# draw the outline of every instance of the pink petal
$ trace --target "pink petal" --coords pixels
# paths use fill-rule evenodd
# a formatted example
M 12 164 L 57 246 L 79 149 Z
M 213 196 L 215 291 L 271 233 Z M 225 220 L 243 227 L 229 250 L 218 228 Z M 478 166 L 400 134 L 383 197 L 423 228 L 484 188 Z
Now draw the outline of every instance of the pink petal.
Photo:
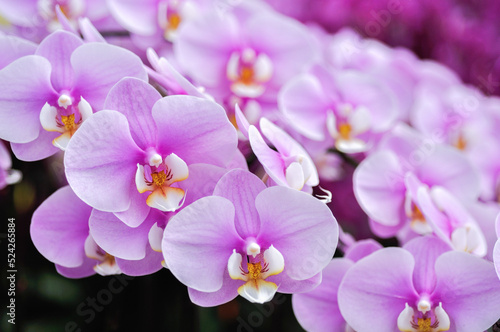
M 282 89 L 278 97 L 278 102 L 280 107 L 283 111 L 291 126 L 300 133 L 309 138 L 315 140 L 324 140 L 326 129 L 326 112 L 329 106 L 329 102 L 318 79 L 311 75 L 303 75 L 289 81 Z
M 294 294 L 292 298 L 292 304 L 295 315 L 302 327 L 308 331 L 317 332 L 344 331 L 346 323 L 339 310 L 337 299 L 338 288 L 346 272 L 353 264 L 349 259 L 333 259 L 323 271 L 323 278 L 321 284 L 313 290 L 305 293 L 298 294 Z
M 435 292 L 431 296 L 435 298 L 439 298 L 442 303 L 443 308 L 448 314 L 457 332 L 479 331 L 483 331 L 489 328 L 497 321 L 500 316 L 500 285 L 493 263 L 487 261 L 469 254 L 461 252 L 452 251 L 443 254 L 437 259 L 435 267 L 437 279 Z
M 38 137 L 34 140 L 30 142 L 26 143 L 11 143 L 11 147 L 14 154 L 19 160 L 28 161 L 35 161 L 44 159 L 57 153 L 61 151 L 60 149 L 53 145 L 52 141 L 61 134 L 57 132 L 49 132 L 43 129 L 41 129 Z
M 188 288 L 189 297 L 192 302 L 197 305 L 204 307 L 208 307 L 217 306 L 228 302 L 232 300 L 238 296 L 238 287 L 242 285 L 242 280 L 234 280 L 230 278 L 229 273 L 225 273 L 223 279 L 223 283 L 222 287 L 218 290 L 214 292 L 207 293 L 198 291 L 192 288 Z
M 405 303 L 412 303 L 417 300 L 418 296 L 412 285 L 412 275 L 415 262 L 412 255 L 403 249 L 399 248 L 384 248 L 370 255 L 359 261 L 347 271 L 338 291 L 338 304 L 343 317 L 352 328 L 357 331 L 372 331 L 374 326 L 380 331 L 397 331 L 397 318 L 405 307 Z
M 74 86 L 74 93 L 81 95 L 89 102 L 95 111 L 103 109 L 105 99 L 110 89 L 119 81 L 125 77 L 134 77 L 147 82 L 147 75 L 140 58 L 128 50 L 112 45 L 101 43 L 89 43 L 80 47 L 74 51 L 71 57 L 71 63 L 75 71 Z
M 418 237 L 405 244 L 403 248 L 411 253 L 417 263 L 416 263 L 413 274 L 413 281 L 415 289 L 419 294 L 425 293 L 430 294 L 433 290 L 436 284 L 435 267 L 435 263 L 439 256 L 444 253 L 451 250 L 448 244 L 433 236 L 426 236 L 422 237 Z
M 131 32 L 142 35 L 153 35 L 159 27 L 157 27 L 157 19 L 158 1 L 154 0 L 109 0 L 107 2 L 110 11 L 114 18 L 126 29 Z
M 157 135 L 156 126 L 152 114 L 152 109 L 155 102 L 161 99 L 161 95 L 148 83 L 139 79 L 127 77 L 119 81 L 109 92 L 104 104 L 104 109 L 114 110 L 118 111 L 127 117 L 130 127 L 132 137 L 136 143 L 141 149 L 145 150 L 149 147 L 153 147 L 156 145 Z
M 138 163 L 144 163 L 144 153 L 137 147 L 130 134 L 128 122 L 124 115 L 115 111 L 102 111 L 95 114 L 85 121 L 72 138 L 68 145 L 65 155 L 66 176 L 72 188 L 83 201 L 97 209 L 108 212 L 120 212 L 129 209 L 131 202 L 131 193 L 138 192 L 134 180 Z
M 72 268 L 77 267 L 83 264 L 85 255 L 84 248 L 85 241 L 89 234 L 88 221 L 90 216 L 91 208 L 80 200 L 73 192 L 69 186 L 65 186 L 57 191 L 44 201 L 36 210 L 33 215 L 30 231 L 31 237 L 35 246 L 41 254 L 49 260 L 57 264 Z
M 229 121 L 223 108 L 214 102 L 208 100 L 190 96 L 180 95 L 166 97 L 156 102 L 153 108 L 153 117 L 156 123 L 158 132 L 163 134 L 158 137 L 158 151 L 167 153 L 175 153 L 189 165 L 193 163 L 206 163 L 224 167 L 227 161 L 231 159 L 236 150 L 237 142 L 237 133 L 234 127 Z
M 187 286 L 203 292 L 214 292 L 222 288 L 224 276 L 227 272 L 227 265 L 229 257 L 234 249 L 243 247 L 243 241 L 238 235 L 234 227 L 234 208 L 230 201 L 221 197 L 212 196 L 203 198 L 193 203 L 179 212 L 168 223 L 164 233 L 162 248 L 166 264 L 177 279 Z
M 116 262 L 121 271 L 126 274 L 132 276 L 140 276 L 152 274 L 158 271 L 163 267 L 161 263 L 163 260 L 163 256 L 161 252 L 156 252 L 148 245 L 146 248 L 146 254 L 144 258 L 139 260 L 125 260 L 120 258 L 116 258 Z
M 258 194 L 263 191 L 266 187 L 262 181 L 255 175 L 247 171 L 235 169 L 229 172 L 220 179 L 214 190 L 213 195 L 226 198 L 232 202 L 235 210 L 235 216 L 234 221 L 236 230 L 240 236 L 244 239 L 248 237 L 255 237 L 259 233 L 260 227 L 260 222 L 259 215 L 255 206 L 255 200 Z
M 272 245 L 281 252 L 285 259 L 285 271 L 291 279 L 302 280 L 310 278 L 322 270 L 330 261 L 333 256 L 338 240 L 338 225 L 329 208 L 322 202 L 308 194 L 285 187 L 276 186 L 265 189 L 256 197 L 255 206 L 261 219 L 260 232 L 257 240 L 264 247 Z
M 186 72 L 191 77 L 198 83 L 206 87 L 217 87 L 221 82 L 225 82 L 226 64 L 234 48 L 239 44 L 238 40 L 239 34 L 239 25 L 234 16 L 228 15 L 219 15 L 215 12 L 211 12 L 199 19 L 189 21 L 185 23 L 179 31 L 174 47 L 175 55 L 181 66 Z
M 356 169 L 353 176 L 353 180 L 354 192 L 359 203 L 365 212 L 375 221 L 385 226 L 395 226 L 406 218 L 404 207 L 405 192 L 406 190 L 403 181 L 403 170 L 396 155 L 389 151 L 379 151 L 374 153 L 364 160 Z
M 83 41 L 78 37 L 72 33 L 64 31 L 56 31 L 43 40 L 38 47 L 35 54 L 43 57 L 49 60 L 52 68 L 51 79 L 52 84 L 55 90 L 59 92 L 62 90 L 70 90 L 73 85 L 74 72 L 70 60 L 72 54 L 79 46 L 83 45 Z
M 267 174 L 279 185 L 284 186 L 288 186 L 287 180 L 285 177 L 285 164 L 280 154 L 272 149 L 268 146 L 255 126 L 250 126 L 248 132 L 249 136 L 249 140 L 253 151 L 266 171 Z
M 38 136 L 41 129 L 39 114 L 42 108 L 46 102 L 56 98 L 56 94 L 51 85 L 50 79 L 51 67 L 50 63 L 44 58 L 30 54 L 15 61 L 0 71 L 0 138 L 17 143 L 26 143 L 35 140 Z
M 130 260 L 139 260 L 144 258 L 146 254 L 146 248 L 149 244 L 148 239 L 148 234 L 153 222 L 143 222 L 140 226 L 133 228 L 126 225 L 112 213 L 98 211 L 94 209 L 89 220 L 89 225 L 91 234 L 97 244 L 109 254 L 119 258 Z

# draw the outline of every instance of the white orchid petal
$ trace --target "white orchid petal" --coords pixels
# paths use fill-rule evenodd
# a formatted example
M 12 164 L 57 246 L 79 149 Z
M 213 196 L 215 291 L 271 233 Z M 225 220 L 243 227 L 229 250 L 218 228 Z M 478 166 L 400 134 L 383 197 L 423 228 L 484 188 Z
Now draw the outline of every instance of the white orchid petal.
M 70 132 L 65 132 L 59 136 L 52 141 L 53 145 L 64 151 L 65 151 L 66 148 L 72 136 Z
M 262 82 L 267 82 L 272 77 L 273 71 L 273 67 L 271 59 L 266 55 L 266 54 L 263 53 L 259 54 L 254 64 L 254 76 L 257 81 Z
M 116 262 L 113 257 L 113 259 L 106 259 L 101 263 L 97 265 L 94 266 L 94 271 L 98 274 L 102 276 L 107 276 L 112 275 L 121 274 L 122 272 L 116 263 Z
M 369 111 L 366 107 L 359 106 L 353 112 L 349 119 L 349 123 L 352 129 L 352 135 L 357 135 L 363 133 L 367 131 L 371 128 L 371 115 Z
M 12 169 L 7 171 L 7 176 L 6 174 L 5 182 L 10 185 L 20 182 L 22 179 L 22 172 L 18 170 L 14 170 Z
M 226 73 L 227 77 L 230 81 L 234 81 L 238 80 L 239 77 L 238 72 L 240 56 L 238 52 L 233 52 L 230 57 L 227 64 Z
M 368 151 L 369 147 L 363 140 L 355 138 L 352 138 L 348 140 L 338 138 L 335 143 L 336 148 L 340 151 L 344 152 L 345 153 L 356 153 Z
M 92 108 L 88 102 L 82 97 L 81 97 L 78 105 L 78 109 L 80 113 L 81 117 L 81 121 L 83 122 L 89 118 L 93 113 Z
M 88 235 L 88 236 L 85 241 L 84 245 L 84 249 L 86 256 L 92 259 L 99 260 L 99 261 L 103 260 L 105 256 L 100 251 L 99 247 L 91 235 Z
M 255 98 L 259 97 L 260 96 L 264 93 L 265 89 L 264 85 L 252 83 L 254 84 L 246 84 L 238 82 L 236 82 L 231 85 L 231 91 L 238 96 L 242 97 Z
M 439 322 L 437 328 L 436 326 L 435 332 L 446 331 L 450 330 L 450 319 L 448 315 L 444 309 L 442 307 L 442 303 L 440 302 L 438 307 L 435 308 L 434 311 L 436 318 L 437 321 Z
M 339 135 L 337 128 L 337 123 L 336 118 L 332 110 L 328 110 L 327 113 L 326 123 L 327 129 L 332 138 L 337 138 Z
M 242 273 L 241 267 L 242 259 L 242 255 L 238 253 L 237 253 L 235 249 L 233 249 L 233 253 L 231 255 L 228 260 L 228 266 L 227 266 L 229 274 L 232 279 L 238 280 L 242 280 L 247 281 L 248 279 L 246 275 Z
M 262 273 L 261 274 L 262 279 L 266 279 L 267 277 L 281 273 L 284 269 L 285 264 L 283 255 L 272 245 L 264 252 L 264 260 L 267 265 L 267 271 Z
M 413 321 L 414 311 L 412 307 L 410 307 L 406 302 L 405 307 L 401 313 L 399 315 L 397 321 L 397 326 L 400 331 L 407 332 L 418 332 L 418 330 L 413 327 L 411 323 Z
M 251 280 L 246 283 L 238 288 L 238 293 L 243 297 L 249 301 L 253 303 L 261 303 L 269 302 L 274 296 L 278 288 L 276 284 L 260 279 L 255 280 Z
M 162 188 L 158 188 L 153 191 L 148 197 L 146 201 L 147 205 L 158 210 L 166 212 L 172 212 L 178 209 L 182 206 L 185 197 L 185 193 L 182 189 L 178 188 L 170 187 L 163 186 Z
M 297 190 L 301 190 L 303 187 L 305 182 L 304 179 L 304 175 L 302 167 L 298 162 L 292 162 L 286 169 L 285 174 L 288 186 L 292 188 Z
M 463 227 L 461 227 L 454 230 L 451 235 L 451 241 L 454 249 L 460 251 L 466 251 L 467 249 L 467 230 Z
M 162 252 L 162 247 L 161 249 L 164 230 L 163 228 L 159 227 L 157 223 L 155 223 L 151 228 L 148 234 L 148 239 L 151 247 L 154 251 L 158 252 Z
M 151 191 L 153 190 L 153 186 L 148 185 L 146 182 L 144 172 L 144 166 L 138 164 L 135 179 L 136 186 L 139 193 L 143 193 L 147 191 Z
M 172 173 L 172 178 L 166 182 L 167 185 L 187 179 L 189 174 L 189 170 L 187 164 L 179 157 L 176 154 L 172 153 L 165 158 L 165 163 L 167 167 Z
M 58 124 L 56 120 L 57 114 L 58 116 L 57 110 L 55 107 L 51 106 L 47 103 L 45 103 L 40 113 L 40 122 L 43 128 L 47 131 L 55 132 L 59 132 L 61 133 L 65 132 L 65 128 L 60 126 L 58 126 Z

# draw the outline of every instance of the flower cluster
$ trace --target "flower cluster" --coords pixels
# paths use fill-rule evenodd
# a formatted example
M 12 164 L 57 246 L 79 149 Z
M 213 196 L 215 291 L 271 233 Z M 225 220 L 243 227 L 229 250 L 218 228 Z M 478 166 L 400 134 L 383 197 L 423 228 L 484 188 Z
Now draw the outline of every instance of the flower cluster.
M 469 332 L 486 330 L 500 318 L 500 160 L 496 155 L 500 143 L 500 100 L 462 82 L 454 72 L 436 62 L 418 59 L 410 50 L 389 47 L 346 28 L 332 34 L 278 13 L 261 1 L 177 0 L 109 0 L 104 8 L 89 0 L 42 0 L 0 3 L 0 13 L 10 24 L 0 36 L 0 138 L 10 143 L 13 154 L 21 161 L 35 161 L 63 154 L 66 184 L 45 200 L 33 214 L 30 232 L 35 247 L 67 278 L 124 273 L 133 276 L 149 275 L 166 267 L 188 290 L 190 301 L 201 306 L 217 306 L 240 296 L 251 302 L 266 303 L 278 292 L 293 294 L 293 309 L 301 325 L 309 331 L 354 331 Z M 10 155 L 0 144 L 0 187 L 20 181 L 20 173 L 11 169 Z M 385 247 L 368 236 L 396 240 L 400 247 Z

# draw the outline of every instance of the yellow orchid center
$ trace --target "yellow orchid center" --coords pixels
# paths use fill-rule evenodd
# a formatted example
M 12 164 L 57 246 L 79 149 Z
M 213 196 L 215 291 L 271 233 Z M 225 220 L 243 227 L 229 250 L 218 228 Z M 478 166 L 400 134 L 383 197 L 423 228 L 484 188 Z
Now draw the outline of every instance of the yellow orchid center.
M 254 80 L 254 71 L 252 67 L 248 66 L 242 66 L 240 73 L 240 75 L 239 82 L 244 83 L 242 84 L 248 85 L 252 84 Z
M 163 186 L 163 185 L 167 179 L 167 174 L 166 176 L 165 172 L 161 171 L 162 172 L 155 172 L 151 174 L 153 181 L 154 184 L 159 187 Z
M 72 132 L 75 130 L 76 130 L 77 125 L 75 122 L 75 114 L 73 113 L 68 116 L 61 116 L 61 120 L 65 127 L 67 131 Z
M 464 151 L 466 149 L 467 145 L 467 143 L 464 137 L 460 134 L 458 138 L 455 143 L 455 147 L 459 149 L 460 150 Z
M 248 277 L 254 280 L 256 280 L 261 278 L 261 273 L 267 271 L 265 267 L 263 272 L 261 264 L 260 262 L 257 263 L 248 263 Z
M 168 20 L 168 29 L 171 30 L 177 30 L 182 20 L 181 19 L 180 15 L 176 13 L 172 13 L 174 14 L 169 15 Z
M 351 133 L 352 129 L 351 125 L 348 123 L 341 123 L 339 127 L 339 134 L 341 138 L 345 140 L 349 140 L 350 138 Z

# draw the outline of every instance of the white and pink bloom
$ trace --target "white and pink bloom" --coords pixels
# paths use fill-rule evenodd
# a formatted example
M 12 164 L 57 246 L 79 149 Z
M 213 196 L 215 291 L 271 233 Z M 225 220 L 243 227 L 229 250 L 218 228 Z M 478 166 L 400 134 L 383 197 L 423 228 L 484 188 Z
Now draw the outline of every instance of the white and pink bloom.
M 319 176 L 313 161 L 305 149 L 294 139 L 283 130 L 271 122 L 266 118 L 262 117 L 259 122 L 260 129 L 265 137 L 276 150 L 276 151 L 269 147 L 259 131 L 254 125 L 250 125 L 237 105 L 235 110 L 238 127 L 244 136 L 249 140 L 252 150 L 264 168 L 271 180 L 278 185 L 287 186 L 294 189 L 311 192 L 313 187 L 319 185 Z
M 202 14 L 205 9 L 214 2 L 211 0 L 132 0 L 127 1 L 113 0 L 107 0 L 107 4 L 112 15 L 123 27 L 133 34 L 132 40 L 139 46 L 144 45 L 148 45 L 144 49 L 147 47 L 159 48 L 163 42 L 167 41 L 171 42 L 175 41 L 179 28 L 186 22 Z
M 115 258 L 98 247 L 89 233 L 88 221 L 93 209 L 81 201 L 68 186 L 58 190 L 43 202 L 33 214 L 30 232 L 34 245 L 43 256 L 55 264 L 59 273 L 70 278 L 80 278 L 95 274 L 108 275 L 121 273 Z
M 352 244 L 346 252 L 344 258 L 334 258 L 323 271 L 321 284 L 317 287 L 310 291 L 293 295 L 292 300 L 293 309 L 296 317 L 303 328 L 311 332 L 355 332 L 346 322 L 339 309 L 337 292 L 346 272 L 359 260 L 382 248 L 380 244 L 373 240 L 367 239 Z
M 179 31 L 174 47 L 174 53 L 183 71 L 197 83 L 202 86 L 219 101 L 226 101 L 232 98 L 258 100 L 258 103 L 264 102 L 276 103 L 276 97 L 280 87 L 315 59 L 317 52 L 317 46 L 305 27 L 290 19 L 274 12 L 259 2 L 246 2 L 230 8 L 222 14 L 216 10 L 210 11 L 201 17 L 186 23 Z M 245 107 L 240 104 L 245 112 Z
M 164 98 L 150 85 L 138 79 L 126 78 L 121 81 L 110 91 L 105 104 L 106 110 L 97 113 L 84 123 L 69 144 L 65 156 L 66 175 L 70 184 L 78 196 L 89 205 L 102 211 L 115 213 L 117 217 L 133 228 L 140 225 L 145 219 L 152 208 L 167 212 L 177 210 L 183 203 L 186 196 L 184 182 L 189 176 L 190 166 L 198 163 L 226 167 L 237 154 L 237 136 L 236 131 L 229 121 L 222 107 L 211 101 L 190 96 L 169 96 Z
M 107 6 L 103 5 L 102 1 L 96 0 L 25 0 L 23 1 L 4 1 L 0 2 L 0 12 L 5 19 L 12 24 L 19 27 L 21 34 L 30 36 L 35 40 L 59 29 L 61 29 L 62 25 L 58 17 L 57 10 L 57 6 L 71 26 L 76 27 L 78 19 L 83 17 L 87 17 L 97 24 L 105 25 L 109 15 Z M 30 29 L 28 34 L 23 29 Z
M 251 302 L 263 303 L 271 300 L 276 292 L 292 293 L 310 290 L 320 282 L 322 269 L 327 266 L 332 257 L 336 247 L 338 236 L 338 227 L 335 219 L 326 205 L 308 194 L 280 186 L 266 188 L 260 179 L 247 171 L 233 170 L 223 176 L 217 185 L 212 196 L 203 198 L 186 207 L 170 220 L 165 230 L 162 247 L 167 266 L 180 281 L 189 287 L 189 294 L 192 301 L 200 306 L 214 306 L 230 301 L 239 294 Z
M 372 230 L 380 236 L 387 237 L 394 236 L 404 228 L 410 229 L 413 233 L 422 234 L 432 233 L 432 228 L 426 221 L 419 204 L 417 195 L 419 187 L 430 188 L 434 186 L 440 186 L 446 189 L 460 201 L 466 203 L 476 201 L 480 193 L 479 178 L 475 169 L 463 154 L 451 147 L 442 144 L 424 136 L 407 126 L 402 124 L 397 126 L 380 142 L 378 149 L 361 162 L 354 172 L 353 180 L 355 195 L 360 205 L 372 220 L 371 225 Z
M 125 49 L 102 43 L 92 43 L 84 44 L 82 40 L 73 34 L 65 31 L 58 31 L 45 38 L 37 48 L 34 55 L 27 55 L 14 61 L 0 71 L 0 138 L 11 142 L 14 154 L 21 160 L 30 161 L 43 159 L 66 147 L 70 139 L 83 122 L 102 108 L 109 89 L 123 77 L 129 76 L 144 80 L 148 77 L 139 58 Z
M 94 210 L 89 220 L 90 233 L 98 245 L 109 253 L 118 258 L 129 260 L 143 259 L 147 256 L 151 256 L 149 261 L 151 266 L 159 267 L 163 259 L 161 244 L 163 237 L 163 233 L 168 221 L 175 214 L 171 212 L 164 212 L 157 209 L 151 209 L 145 220 L 138 227 L 131 227 L 127 225 L 119 219 L 112 213 Z M 189 193 L 184 200 L 184 205 L 179 210 L 200 198 L 211 195 L 218 181 L 227 171 L 226 169 L 212 165 L 200 164 L 194 164 L 189 166 L 189 177 L 183 181 L 183 189 Z M 157 255 L 148 255 L 152 250 L 161 254 Z M 130 274 L 130 270 L 125 273 Z
M 429 237 L 420 237 L 409 242 L 402 248 L 384 248 L 360 260 L 346 272 L 338 292 L 339 309 L 347 322 L 356 332 L 382 331 L 431 332 L 445 331 L 456 332 L 484 331 L 497 321 L 500 314 L 500 285 L 492 263 L 469 254 L 448 250 L 448 246 L 437 238 Z
M 279 95 L 279 105 L 292 127 L 301 134 L 310 139 L 319 141 L 332 140 L 338 150 L 347 153 L 365 152 L 373 146 L 377 139 L 377 135 L 389 130 L 395 125 L 398 118 L 398 111 L 393 92 L 366 74 L 352 70 L 332 72 L 318 65 L 312 68 L 309 73 L 303 74 L 295 78 L 285 85 Z

